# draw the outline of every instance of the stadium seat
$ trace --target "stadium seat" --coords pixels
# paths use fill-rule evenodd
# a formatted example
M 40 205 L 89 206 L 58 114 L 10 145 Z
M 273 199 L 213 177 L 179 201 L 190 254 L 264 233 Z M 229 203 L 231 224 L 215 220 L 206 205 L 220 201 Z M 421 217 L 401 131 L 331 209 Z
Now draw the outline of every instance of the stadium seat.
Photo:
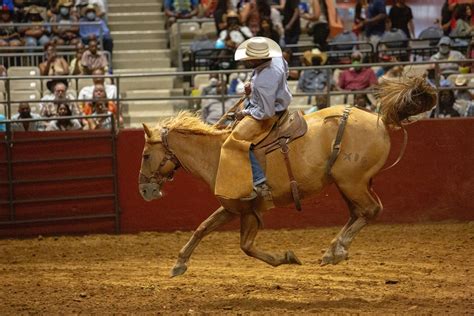
M 209 75 L 205 74 L 199 74 L 194 76 L 193 81 L 194 87 L 199 87 L 202 85 L 207 86 L 209 83 Z
M 40 75 L 40 71 L 38 67 L 20 66 L 12 66 L 8 68 L 7 72 L 8 76 L 12 77 L 13 76 L 23 76 L 21 77 L 28 76 L 32 76 L 32 77 Z
M 210 38 L 217 38 L 217 31 L 214 22 L 203 22 L 201 26 L 201 30 Z
M 36 90 L 26 91 L 19 90 L 17 91 L 11 91 L 10 95 L 12 103 L 13 102 L 23 101 L 34 100 L 39 100 L 41 96 L 40 92 Z
M 294 80 L 289 80 L 288 82 L 288 86 L 290 90 L 291 93 L 296 93 L 297 91 L 298 81 Z
M 41 89 L 41 84 L 40 80 L 36 79 L 32 79 L 28 80 L 14 80 L 10 81 L 10 89 L 11 91 L 15 90 L 36 91 L 40 91 Z
M 403 75 L 406 76 L 421 76 L 425 74 L 427 70 L 430 66 L 429 64 L 425 64 L 423 65 L 413 65 L 405 66 L 403 71 Z

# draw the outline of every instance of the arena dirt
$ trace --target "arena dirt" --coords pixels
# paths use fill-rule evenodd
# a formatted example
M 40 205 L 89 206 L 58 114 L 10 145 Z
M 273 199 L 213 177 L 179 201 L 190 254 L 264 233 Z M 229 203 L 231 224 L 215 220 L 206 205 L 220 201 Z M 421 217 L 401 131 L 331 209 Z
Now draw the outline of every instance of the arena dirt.
M 372 225 L 363 230 L 352 244 L 350 259 L 336 266 L 319 267 L 318 263 L 323 251 L 340 227 L 299 230 L 263 230 L 257 239 L 262 248 L 275 251 L 293 249 L 303 262 L 304 266 L 282 266 L 274 268 L 244 255 L 239 248 L 239 235 L 237 231 L 218 232 L 205 239 L 197 249 L 186 274 L 176 278 L 168 278 L 178 252 L 190 236 L 191 232 L 159 233 L 143 233 L 136 235 L 95 235 L 80 237 L 41 237 L 25 240 L 0 240 L 0 315 L 33 314 L 207 314 L 217 315 L 228 314 L 252 315 L 321 313 L 326 314 L 364 313 L 379 314 L 447 314 L 458 315 L 474 313 L 474 222 L 466 223 L 440 223 L 416 225 Z

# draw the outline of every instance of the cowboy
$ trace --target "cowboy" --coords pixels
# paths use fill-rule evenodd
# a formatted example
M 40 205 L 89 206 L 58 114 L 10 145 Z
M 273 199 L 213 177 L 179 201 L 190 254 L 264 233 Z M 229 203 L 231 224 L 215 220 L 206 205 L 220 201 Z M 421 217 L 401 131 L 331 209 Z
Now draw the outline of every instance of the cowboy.
M 250 81 L 245 87 L 245 92 L 248 97 L 248 101 L 244 109 L 235 113 L 236 119 L 240 120 L 222 146 L 219 167 L 216 180 L 215 194 L 226 199 L 255 199 L 259 193 L 266 201 L 271 199 L 270 189 L 266 182 L 265 175 L 254 154 L 251 147 L 264 139 L 268 134 L 282 113 L 286 111 L 292 98 L 287 82 L 288 66 L 282 56 L 282 52 L 278 44 L 269 38 L 261 37 L 254 37 L 242 43 L 235 52 L 235 60 L 244 62 L 248 68 L 254 68 Z

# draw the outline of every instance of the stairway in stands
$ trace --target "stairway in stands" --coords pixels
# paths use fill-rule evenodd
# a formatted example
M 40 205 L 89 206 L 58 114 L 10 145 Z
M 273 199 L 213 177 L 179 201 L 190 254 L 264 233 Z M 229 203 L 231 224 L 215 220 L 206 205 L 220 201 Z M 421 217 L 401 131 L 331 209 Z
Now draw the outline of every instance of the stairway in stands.
M 146 73 L 157 72 L 171 72 L 177 68 L 171 68 L 170 51 L 167 47 L 168 33 L 164 28 L 165 18 L 162 9 L 162 0 L 113 0 L 108 3 L 108 22 L 114 42 L 113 64 L 114 74 Z M 176 88 L 178 85 L 173 77 L 156 77 L 152 78 L 127 78 L 120 81 L 121 96 L 128 98 L 146 98 L 163 97 L 182 94 L 182 89 Z M 126 127 L 140 127 L 142 122 L 154 124 L 161 118 L 173 115 L 173 105 L 171 101 L 128 101 L 122 103 L 122 111 Z

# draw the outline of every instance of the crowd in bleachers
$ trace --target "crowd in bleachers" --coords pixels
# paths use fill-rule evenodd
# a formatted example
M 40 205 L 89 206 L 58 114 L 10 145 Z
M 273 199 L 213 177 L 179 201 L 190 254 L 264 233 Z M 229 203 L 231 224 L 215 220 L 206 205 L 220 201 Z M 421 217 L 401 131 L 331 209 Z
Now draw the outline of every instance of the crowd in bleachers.
M 9 81 L 10 102 L 18 107 L 18 113 L 13 114 L 17 107 L 12 107 L 12 119 L 56 118 L 67 116 L 91 115 L 91 117 L 78 120 L 74 119 L 63 119 L 15 124 L 11 125 L 13 130 L 62 130 L 110 128 L 111 119 L 103 117 L 95 118 L 94 115 L 111 113 L 119 117 L 113 100 L 117 98 L 115 86 L 105 82 L 104 75 L 111 72 L 110 60 L 113 44 L 106 20 L 107 15 L 105 3 L 101 0 L 43 0 L 1 0 L 0 17 L 0 52 L 1 60 L 0 75 L 29 77 L 26 79 Z M 47 80 L 38 80 L 39 75 L 43 76 L 94 75 L 102 77 L 92 79 L 67 80 L 62 78 Z M 0 81 L 0 100 L 5 100 L 6 94 L 5 81 Z M 35 46 L 39 49 L 40 58 L 30 58 L 36 54 Z M 15 100 L 32 101 L 28 102 L 13 103 Z M 2 112 L 6 112 L 4 106 Z
M 363 104 L 370 110 L 376 110 L 376 101 L 370 89 L 382 81 L 408 74 L 424 75 L 435 84 L 435 65 L 374 67 L 365 67 L 363 63 L 376 62 L 464 60 L 471 57 L 471 43 L 472 27 L 471 6 L 467 4 L 458 4 L 454 1 L 446 1 L 438 20 L 432 26 L 420 31 L 417 39 L 412 9 L 402 0 L 395 0 L 389 9 L 384 0 L 356 0 L 354 20 L 350 30 L 343 30 L 334 17 L 335 1 L 313 0 L 278 1 L 256 0 L 245 1 L 229 0 L 206 1 L 200 4 L 194 0 L 176 1 L 165 1 L 165 13 L 169 17 L 168 25 L 172 30 L 176 21 L 181 19 L 181 46 L 191 32 L 198 30 L 198 36 L 189 41 L 189 70 L 213 70 L 239 68 L 239 64 L 233 63 L 233 52 L 240 43 L 253 36 L 263 36 L 271 38 L 283 48 L 285 58 L 290 66 L 308 66 L 352 64 L 352 68 L 334 69 L 329 73 L 325 70 L 314 68 L 290 72 L 289 83 L 293 93 L 324 93 L 328 91 L 355 91 L 366 90 L 366 94 L 331 96 L 330 104 L 351 103 Z M 441 87 L 454 87 L 456 77 L 467 78 L 466 88 L 470 85 L 471 63 L 447 63 L 439 65 Z M 314 110 L 327 106 L 327 96 L 314 96 L 296 96 L 291 104 Z M 456 113 L 447 114 L 443 111 L 426 113 L 426 117 L 433 116 L 469 116 L 469 102 L 459 102 L 458 98 L 454 105 Z M 204 76 L 199 76 L 191 83 L 196 90 L 194 94 L 206 95 L 213 83 Z M 200 26 L 191 19 L 199 15 L 214 18 L 214 30 L 209 32 L 208 21 Z M 236 93 L 235 86 L 232 82 L 236 76 L 231 76 L 226 80 L 225 92 L 231 94 Z M 458 90 L 454 95 L 462 94 L 469 90 Z M 203 106 L 208 107 L 209 102 L 205 101 Z M 186 61 L 186 49 L 183 56 Z M 170 32 L 172 37 L 177 33 Z

